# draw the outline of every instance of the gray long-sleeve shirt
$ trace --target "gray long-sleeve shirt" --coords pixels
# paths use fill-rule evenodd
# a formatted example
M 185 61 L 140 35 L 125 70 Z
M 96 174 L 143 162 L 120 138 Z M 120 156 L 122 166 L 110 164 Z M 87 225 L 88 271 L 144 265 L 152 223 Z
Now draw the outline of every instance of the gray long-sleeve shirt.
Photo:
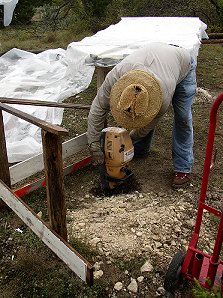
M 103 129 L 106 116 L 110 109 L 110 95 L 111 89 L 115 82 L 127 72 L 131 70 L 143 70 L 153 74 L 160 82 L 164 97 L 162 106 L 159 112 L 152 122 L 148 123 L 145 127 L 138 129 L 132 131 L 131 136 L 134 139 L 145 136 L 149 131 L 155 127 L 161 116 L 165 114 L 173 97 L 176 86 L 185 78 L 190 69 L 191 56 L 187 50 L 182 48 L 162 43 L 152 43 L 147 46 L 135 51 L 135 52 L 124 59 L 111 70 L 107 75 L 97 94 L 92 103 L 88 118 L 88 128 L 87 135 L 89 144 L 99 141 L 101 129 Z

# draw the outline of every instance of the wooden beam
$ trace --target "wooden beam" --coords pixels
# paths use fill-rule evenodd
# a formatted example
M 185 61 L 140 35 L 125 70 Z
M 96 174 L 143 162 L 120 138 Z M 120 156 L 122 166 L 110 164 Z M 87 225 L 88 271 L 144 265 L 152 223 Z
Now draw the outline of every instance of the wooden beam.
M 97 83 L 97 89 L 99 89 L 101 85 L 102 85 L 107 74 L 111 69 L 112 68 L 104 67 L 96 67 Z
M 62 142 L 60 136 L 42 130 L 43 155 L 47 189 L 48 214 L 49 216 L 50 227 L 65 240 L 67 240 L 66 215 L 65 201 L 64 188 L 63 163 L 62 156 Z
M 90 105 L 79 104 L 73 103 L 60 103 L 47 101 L 35 100 L 20 99 L 0 97 L 0 101 L 1 103 L 14 104 L 26 105 L 41 106 L 53 107 L 64 108 L 70 108 L 81 109 L 85 109 L 89 110 L 90 109 Z
M 4 183 L 10 187 L 11 187 L 10 175 L 9 168 L 7 153 L 6 143 L 5 136 L 4 127 L 2 110 L 0 108 L 0 178 Z M 6 206 L 2 200 L 0 198 L 0 209 L 2 209 L 6 207 Z
M 42 153 L 30 158 L 25 160 L 12 166 L 9 168 L 11 180 L 12 185 L 29 177 L 34 174 L 38 173 L 44 169 L 43 155 Z M 86 133 L 84 133 L 80 135 L 67 141 L 62 144 L 62 155 L 63 159 L 64 159 L 83 150 L 87 149 L 87 138 Z
M 222 32 L 220 33 L 208 33 L 209 40 L 210 39 L 223 39 L 223 33 Z
M 43 129 L 46 131 L 53 133 L 57 135 L 68 135 L 68 131 L 64 128 L 61 127 L 57 125 L 51 124 L 45 121 L 39 119 L 22 111 L 16 109 L 9 106 L 5 104 L 0 103 L 0 109 L 1 109 L 13 115 L 18 117 Z
M 0 196 L 3 200 L 23 221 L 53 252 L 75 273 L 85 282 L 89 285 L 93 285 L 93 268 L 91 264 L 87 261 L 63 239 L 58 235 L 50 228 L 48 227 L 46 223 L 37 216 L 29 206 L 25 203 L 17 196 L 0 180 Z
M 208 40 L 202 40 L 201 43 L 204 44 L 222 44 L 223 43 L 223 39 L 210 39 Z

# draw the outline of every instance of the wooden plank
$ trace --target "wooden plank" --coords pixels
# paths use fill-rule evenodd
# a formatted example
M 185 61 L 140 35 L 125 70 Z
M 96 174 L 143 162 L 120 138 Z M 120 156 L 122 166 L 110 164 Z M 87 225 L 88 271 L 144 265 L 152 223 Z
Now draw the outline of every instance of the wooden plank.
M 202 40 L 201 43 L 204 44 L 222 44 L 223 43 L 223 39 L 210 39 L 208 40 Z
M 3 200 L 23 221 L 53 252 L 75 273 L 85 282 L 92 286 L 93 282 L 93 269 L 91 264 L 86 260 L 75 250 L 65 241 L 51 229 L 47 225 L 44 221 L 39 218 L 28 205 L 23 202 L 19 197 L 12 193 L 12 191 L 0 180 L 0 196 Z
M 24 161 L 14 165 L 9 168 L 11 179 L 11 183 L 12 185 L 29 177 L 32 175 L 37 173 L 43 170 L 44 168 L 43 158 L 43 154 L 42 153 L 35 156 Z M 67 141 L 62 144 L 62 153 L 63 159 L 64 159 L 78 152 L 87 148 L 87 138 L 86 133 L 84 133 L 80 135 Z
M 24 112 L 11 107 L 5 104 L 0 103 L 0 109 L 1 109 L 7 112 L 24 120 L 38 126 L 46 131 L 59 135 L 68 135 L 68 131 L 60 126 L 52 124 L 37 118 Z
M 88 143 L 87 138 L 87 134 L 85 133 L 82 134 L 64 143 L 63 144 L 62 151 L 63 149 L 63 158 L 64 158 L 68 157 L 85 149 L 87 149 Z
M 60 103 L 47 101 L 35 100 L 20 99 L 14 98 L 10 98 L 0 97 L 0 101 L 1 103 L 14 104 L 28 105 L 39 106 L 55 107 L 62 108 L 70 108 L 81 109 L 85 109 L 89 110 L 90 109 L 90 105 L 79 104 L 73 103 Z
M 4 128 L 3 117 L 2 111 L 0 108 L 0 179 L 10 187 L 11 187 L 10 175 L 9 168 L 7 153 Z M 2 209 L 6 207 L 6 206 L 2 200 L 0 198 L 0 209 Z
M 20 197 L 22 197 L 32 192 L 33 191 L 46 186 L 45 176 L 42 177 L 42 178 L 32 181 L 15 190 L 13 190 L 14 193 Z M 64 169 L 64 176 L 70 174 L 87 165 L 91 162 L 92 158 L 92 156 L 89 156 L 77 162 L 67 166 Z
M 64 188 L 63 164 L 62 155 L 62 142 L 60 136 L 42 130 L 42 136 L 43 152 L 45 173 L 47 189 L 47 195 L 48 211 L 50 227 L 58 234 L 64 239 L 67 240 L 66 215 Z
M 223 33 L 221 32 L 219 33 L 208 33 L 209 40 L 210 39 L 223 39 Z

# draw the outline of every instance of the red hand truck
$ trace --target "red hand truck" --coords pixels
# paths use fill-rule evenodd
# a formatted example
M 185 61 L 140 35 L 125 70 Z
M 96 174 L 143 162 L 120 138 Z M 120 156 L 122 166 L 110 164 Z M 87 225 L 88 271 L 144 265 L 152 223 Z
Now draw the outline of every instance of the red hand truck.
M 223 240 L 223 211 L 218 210 L 210 206 L 205 203 L 206 195 L 208 184 L 209 174 L 213 164 L 212 165 L 213 148 L 215 136 L 217 117 L 217 112 L 220 105 L 223 100 L 223 92 L 217 97 L 212 106 L 210 113 L 210 120 L 207 145 L 201 186 L 200 197 L 199 197 L 197 214 L 194 229 L 186 253 L 179 251 L 172 259 L 167 270 L 164 282 L 164 289 L 169 293 L 173 295 L 181 279 L 193 280 L 196 278 L 201 286 L 208 288 L 218 285 L 223 293 L 223 261 L 219 259 Z M 209 212 L 220 218 L 213 251 L 212 255 L 210 255 L 197 249 L 197 247 L 202 220 L 204 210 Z

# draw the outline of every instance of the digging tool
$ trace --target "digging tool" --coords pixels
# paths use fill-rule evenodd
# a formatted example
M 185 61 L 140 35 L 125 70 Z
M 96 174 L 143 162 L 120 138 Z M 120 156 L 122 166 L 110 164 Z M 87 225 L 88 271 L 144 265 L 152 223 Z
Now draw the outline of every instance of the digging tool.
M 104 164 L 100 167 L 100 175 L 102 188 L 106 194 L 107 193 L 121 186 L 124 186 L 126 183 L 133 175 L 132 171 L 128 167 L 129 162 L 133 159 L 134 153 L 134 148 L 131 139 L 127 130 L 123 128 L 115 127 L 107 127 L 102 130 L 100 140 L 100 147 L 104 154 L 105 158 Z

